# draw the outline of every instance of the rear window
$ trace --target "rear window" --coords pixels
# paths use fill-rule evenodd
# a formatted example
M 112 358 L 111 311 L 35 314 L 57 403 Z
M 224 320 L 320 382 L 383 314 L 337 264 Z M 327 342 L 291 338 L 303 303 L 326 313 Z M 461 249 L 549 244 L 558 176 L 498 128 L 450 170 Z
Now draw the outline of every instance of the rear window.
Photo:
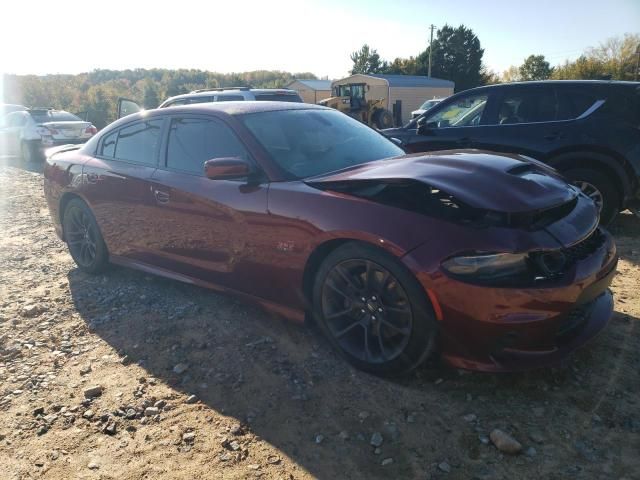
M 30 114 L 36 123 L 56 122 L 71 121 L 82 121 L 82 119 L 68 112 L 62 111 L 31 111 Z
M 296 102 L 301 103 L 302 101 L 297 94 L 273 93 L 260 93 L 255 95 L 256 100 L 263 101 L 271 101 L 292 102 Z

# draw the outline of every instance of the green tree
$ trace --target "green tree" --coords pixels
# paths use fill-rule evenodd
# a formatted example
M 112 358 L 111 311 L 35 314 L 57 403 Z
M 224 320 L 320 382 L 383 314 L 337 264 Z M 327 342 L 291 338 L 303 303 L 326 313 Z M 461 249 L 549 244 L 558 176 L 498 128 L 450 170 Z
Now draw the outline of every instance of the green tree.
M 351 72 L 353 74 L 358 74 L 379 73 L 385 70 L 386 66 L 386 62 L 381 61 L 380 57 L 376 50 L 371 48 L 366 44 L 364 44 L 359 51 L 354 52 L 350 55 L 353 65 Z
M 482 59 L 484 52 L 478 38 L 472 30 L 462 25 L 455 28 L 446 24 L 442 29 L 439 29 L 432 45 L 419 55 L 417 59 L 418 67 L 418 74 L 427 75 L 428 71 L 428 64 L 429 50 L 433 47 L 432 60 L 432 76 L 454 81 L 456 92 L 484 84 Z
M 547 80 L 552 76 L 553 69 L 543 55 L 531 55 L 525 59 L 523 63 L 519 68 L 519 72 L 521 79 L 526 81 L 531 80 Z
M 157 108 L 161 101 L 159 95 L 157 84 L 150 79 L 145 82 L 143 93 L 143 104 L 146 109 L 150 109 Z

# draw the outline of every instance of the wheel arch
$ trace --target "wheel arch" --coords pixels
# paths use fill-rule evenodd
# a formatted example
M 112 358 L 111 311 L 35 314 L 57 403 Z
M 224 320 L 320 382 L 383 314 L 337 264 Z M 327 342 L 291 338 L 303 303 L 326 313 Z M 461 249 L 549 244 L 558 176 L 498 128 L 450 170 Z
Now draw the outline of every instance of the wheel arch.
M 576 150 L 561 152 L 554 154 L 546 163 L 562 172 L 575 168 L 589 168 L 603 172 L 613 181 L 616 188 L 622 193 L 620 201 L 624 202 L 624 198 L 628 196 L 632 190 L 632 186 L 629 180 L 630 176 L 625 167 L 625 161 L 614 153 L 580 149 Z

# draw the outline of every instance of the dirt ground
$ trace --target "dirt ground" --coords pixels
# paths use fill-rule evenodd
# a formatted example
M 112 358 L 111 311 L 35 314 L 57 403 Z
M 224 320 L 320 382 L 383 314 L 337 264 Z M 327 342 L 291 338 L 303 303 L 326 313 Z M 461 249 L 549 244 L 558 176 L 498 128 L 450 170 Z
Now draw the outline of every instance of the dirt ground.
M 335 355 L 316 331 L 274 317 L 231 298 L 199 288 L 115 267 L 102 276 L 87 276 L 76 269 L 62 242 L 55 236 L 43 197 L 41 173 L 25 171 L 5 161 L 0 173 L 0 479 L 48 478 L 53 479 L 201 479 L 234 478 L 294 479 L 408 478 L 414 479 L 640 479 L 640 220 L 623 213 L 613 226 L 621 258 L 614 286 L 616 314 L 605 332 L 560 367 L 522 374 L 494 375 L 456 371 L 433 361 L 408 378 L 392 382 L 356 371 Z M 510 433 L 524 446 L 521 455 L 504 455 L 486 438 L 495 427 Z

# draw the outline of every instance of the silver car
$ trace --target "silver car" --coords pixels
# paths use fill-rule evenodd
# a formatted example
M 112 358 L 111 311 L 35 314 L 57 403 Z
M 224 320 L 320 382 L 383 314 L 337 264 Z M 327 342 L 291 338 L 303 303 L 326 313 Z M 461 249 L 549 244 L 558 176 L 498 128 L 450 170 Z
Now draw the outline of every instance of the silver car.
M 420 107 L 420 108 L 411 112 L 411 118 L 413 119 L 418 117 L 442 101 L 445 98 L 434 98 L 424 102 Z
M 90 123 L 66 111 L 50 109 L 28 109 L 10 113 L 1 120 L 0 127 L 0 154 L 4 155 L 19 156 L 26 162 L 44 159 L 44 149 L 59 145 L 84 143 L 94 135 L 97 131 L 96 127 Z

